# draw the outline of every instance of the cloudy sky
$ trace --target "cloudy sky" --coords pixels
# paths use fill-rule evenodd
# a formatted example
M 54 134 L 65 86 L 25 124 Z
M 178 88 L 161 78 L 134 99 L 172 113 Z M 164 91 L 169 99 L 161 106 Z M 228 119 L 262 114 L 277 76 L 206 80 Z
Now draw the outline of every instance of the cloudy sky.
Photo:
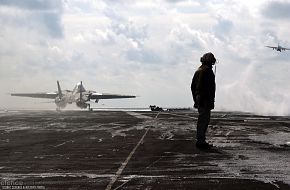
M 261 114 L 290 115 L 290 52 L 277 52 L 263 46 L 266 45 L 276 46 L 278 44 L 290 48 L 290 2 L 285 0 L 274 1 L 258 0 L 102 0 L 0 0 L 0 22 L 1 26 L 0 35 L 0 109 L 56 108 L 54 104 L 42 104 L 43 100 L 15 97 L 11 97 L 6 93 L 13 92 L 40 92 L 56 90 L 56 80 L 60 81 L 63 89 L 72 89 L 76 83 L 82 80 L 85 88 L 101 92 L 131 94 L 140 95 L 138 99 L 122 100 L 104 100 L 94 107 L 147 107 L 151 104 L 167 107 L 191 107 L 193 103 L 190 90 L 190 85 L 193 73 L 200 65 L 199 59 L 204 53 L 212 51 L 219 60 L 216 73 L 217 90 L 216 95 L 216 110 L 247 111 Z

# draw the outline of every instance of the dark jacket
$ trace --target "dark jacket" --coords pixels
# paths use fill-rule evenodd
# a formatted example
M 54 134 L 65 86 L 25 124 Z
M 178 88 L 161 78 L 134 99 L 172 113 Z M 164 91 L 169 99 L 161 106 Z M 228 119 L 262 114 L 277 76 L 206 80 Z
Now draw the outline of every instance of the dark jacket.
M 210 109 L 214 109 L 215 91 L 215 76 L 212 69 L 212 66 L 210 66 L 203 64 L 198 69 L 195 73 L 192 80 L 191 89 L 194 102 L 194 108 L 205 107 Z

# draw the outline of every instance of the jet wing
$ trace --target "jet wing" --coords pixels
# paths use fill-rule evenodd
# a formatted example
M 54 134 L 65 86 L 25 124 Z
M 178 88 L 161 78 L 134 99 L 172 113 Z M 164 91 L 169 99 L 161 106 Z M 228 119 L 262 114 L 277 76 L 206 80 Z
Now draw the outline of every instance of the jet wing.
M 277 47 L 269 46 L 264 46 L 266 47 L 274 49 L 277 49 Z
M 40 98 L 55 99 L 58 95 L 58 93 L 54 92 L 49 93 L 43 92 L 45 93 L 11 93 L 11 96 L 29 97 L 34 98 Z
M 280 48 L 285 51 L 286 50 L 290 50 L 289 48 Z
M 89 95 L 90 99 L 97 99 L 95 100 L 104 99 L 113 99 L 128 98 L 136 98 L 136 96 L 132 95 L 123 95 L 117 94 L 101 93 L 93 93 Z

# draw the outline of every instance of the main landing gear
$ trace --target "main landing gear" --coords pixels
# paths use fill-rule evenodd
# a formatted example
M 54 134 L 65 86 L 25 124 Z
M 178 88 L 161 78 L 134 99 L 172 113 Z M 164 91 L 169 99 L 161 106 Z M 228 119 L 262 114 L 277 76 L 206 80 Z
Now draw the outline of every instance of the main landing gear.
M 87 104 L 88 108 L 88 111 L 92 112 L 93 110 L 90 105 L 91 104 Z

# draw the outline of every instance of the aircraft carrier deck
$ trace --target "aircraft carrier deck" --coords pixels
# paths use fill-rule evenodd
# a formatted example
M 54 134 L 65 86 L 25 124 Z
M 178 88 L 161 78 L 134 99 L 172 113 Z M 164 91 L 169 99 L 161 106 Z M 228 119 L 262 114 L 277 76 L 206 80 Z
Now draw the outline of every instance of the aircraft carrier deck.
M 208 132 L 208 139 L 216 147 L 209 151 L 201 151 L 195 148 L 194 144 L 195 128 L 197 113 L 193 111 L 180 111 L 176 110 L 167 112 L 117 111 L 96 111 L 92 112 L 78 111 L 65 111 L 61 112 L 49 111 L 0 111 L 0 189 L 69 189 L 73 190 L 88 189 L 106 190 L 127 189 L 137 190 L 176 189 L 213 189 L 217 190 L 232 189 L 238 190 L 243 189 L 290 189 L 290 117 L 260 116 L 242 113 L 213 112 L 211 123 Z

